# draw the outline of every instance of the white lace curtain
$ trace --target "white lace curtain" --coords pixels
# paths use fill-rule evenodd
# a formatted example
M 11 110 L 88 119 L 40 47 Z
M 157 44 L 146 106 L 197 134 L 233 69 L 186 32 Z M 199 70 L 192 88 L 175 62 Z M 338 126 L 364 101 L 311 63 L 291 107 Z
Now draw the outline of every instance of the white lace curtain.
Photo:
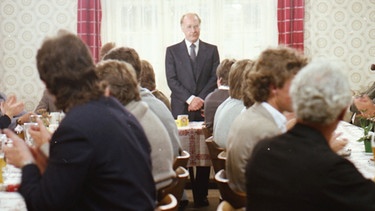
M 255 59 L 261 51 L 270 46 L 276 46 L 278 41 L 277 18 L 277 0 L 161 0 L 101 0 L 102 8 L 102 44 L 109 42 L 115 42 L 117 46 L 127 46 L 136 49 L 142 59 L 148 60 L 153 66 L 155 71 L 158 89 L 162 90 L 165 94 L 169 95 L 170 91 L 166 83 L 165 74 L 165 51 L 167 46 L 174 44 L 183 40 L 184 36 L 180 28 L 180 19 L 183 14 L 189 12 L 194 12 L 198 14 L 202 20 L 201 27 L 201 34 L 200 39 L 218 46 L 221 61 L 226 58 L 242 59 L 246 58 Z

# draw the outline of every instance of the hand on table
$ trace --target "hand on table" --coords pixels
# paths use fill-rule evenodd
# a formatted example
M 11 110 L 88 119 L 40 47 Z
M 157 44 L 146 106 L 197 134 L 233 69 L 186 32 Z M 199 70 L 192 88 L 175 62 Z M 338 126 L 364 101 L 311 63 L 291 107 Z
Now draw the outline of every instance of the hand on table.
M 19 122 L 17 123 L 21 125 L 24 124 L 25 122 L 29 122 L 30 118 L 31 115 L 35 115 L 36 114 L 32 112 L 28 112 L 24 114 L 20 117 L 19 117 L 17 122 Z
M 344 148 L 347 144 L 348 143 L 348 139 L 344 138 L 338 138 L 343 134 L 341 133 L 335 133 L 335 131 L 332 135 L 331 140 L 330 138 L 329 144 L 331 148 L 334 152 L 337 152 Z
M 204 100 L 203 100 L 199 97 L 194 97 L 192 101 L 189 105 L 188 107 L 188 111 L 197 111 L 201 109 L 204 105 Z

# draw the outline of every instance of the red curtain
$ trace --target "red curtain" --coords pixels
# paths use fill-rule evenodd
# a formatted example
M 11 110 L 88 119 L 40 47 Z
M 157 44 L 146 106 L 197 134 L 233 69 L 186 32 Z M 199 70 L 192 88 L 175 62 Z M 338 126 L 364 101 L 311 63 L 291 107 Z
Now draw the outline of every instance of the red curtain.
M 93 58 L 96 63 L 99 59 L 99 54 L 101 46 L 101 38 L 100 34 L 101 21 L 102 17 L 101 4 L 100 0 L 78 0 L 78 8 L 77 33 L 80 38 L 88 45 L 93 57 Z
M 279 44 L 283 44 L 303 51 L 304 47 L 304 0 L 278 0 L 278 20 L 279 40 Z

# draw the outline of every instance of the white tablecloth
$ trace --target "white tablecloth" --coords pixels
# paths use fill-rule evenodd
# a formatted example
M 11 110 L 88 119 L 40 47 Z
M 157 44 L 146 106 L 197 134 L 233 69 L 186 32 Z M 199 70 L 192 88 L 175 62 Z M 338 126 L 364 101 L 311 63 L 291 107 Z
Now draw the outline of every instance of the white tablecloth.
M 7 165 L 7 166 L 3 168 L 3 175 L 4 183 L 0 185 L 1 189 L 0 194 L 0 210 L 3 211 L 27 211 L 26 206 L 23 197 L 17 192 L 6 192 L 6 186 L 10 184 L 12 185 L 16 184 L 20 184 L 21 180 L 21 170 L 14 167 L 10 165 Z
M 178 128 L 179 132 L 180 144 L 181 142 L 182 149 L 188 151 L 190 154 L 190 158 L 188 163 L 188 167 L 197 166 L 212 166 L 211 161 L 209 153 L 207 146 L 205 142 L 205 138 L 202 130 L 202 126 L 203 122 L 189 122 L 189 126 L 185 127 L 180 127 Z
M 363 129 L 361 128 L 346 122 L 342 121 L 338 126 L 336 130 L 336 132 L 341 132 L 343 133 L 342 137 L 346 137 L 349 141 L 348 145 L 344 148 L 349 149 L 351 149 L 351 155 L 346 158 L 351 161 L 363 175 L 363 176 L 367 178 L 372 179 L 375 177 L 375 167 L 374 162 L 369 159 L 373 158 L 373 154 L 371 153 L 365 153 L 364 147 L 364 143 L 362 142 L 357 142 L 358 139 L 362 136 L 363 136 Z

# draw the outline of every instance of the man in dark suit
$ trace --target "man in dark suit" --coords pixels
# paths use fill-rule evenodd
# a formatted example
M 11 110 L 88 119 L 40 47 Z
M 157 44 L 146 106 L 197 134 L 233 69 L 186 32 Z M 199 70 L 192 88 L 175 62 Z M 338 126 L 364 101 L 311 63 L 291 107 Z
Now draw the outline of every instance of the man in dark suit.
M 203 121 L 204 119 L 201 114 L 201 110 L 203 107 L 205 97 L 217 87 L 216 82 L 216 69 L 220 61 L 217 47 L 199 40 L 200 30 L 200 25 L 201 21 L 198 15 L 194 13 L 189 13 L 182 16 L 180 22 L 182 31 L 185 35 L 185 39 L 181 42 L 167 48 L 166 53 L 166 74 L 168 85 L 171 90 L 171 107 L 174 118 L 181 114 L 189 114 L 189 121 Z M 197 167 L 196 180 L 193 176 L 193 193 L 196 207 L 208 205 L 207 196 L 209 169 L 208 167 Z
M 338 124 L 343 118 L 351 101 L 351 95 L 349 83 L 346 76 L 340 72 L 341 68 L 326 61 L 314 61 L 301 70 L 293 80 L 290 90 L 294 110 L 298 123 L 289 131 L 281 135 L 261 141 L 256 145 L 248 162 L 246 172 L 247 210 L 375 210 L 375 183 L 363 176 L 351 162 L 332 151 L 330 147 L 331 137 Z

